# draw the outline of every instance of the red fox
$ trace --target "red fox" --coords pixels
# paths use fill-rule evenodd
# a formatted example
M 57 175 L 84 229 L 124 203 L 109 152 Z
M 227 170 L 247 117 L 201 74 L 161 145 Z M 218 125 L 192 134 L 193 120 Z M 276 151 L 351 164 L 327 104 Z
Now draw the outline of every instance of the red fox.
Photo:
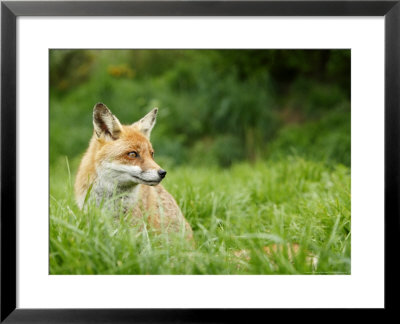
M 96 103 L 93 112 L 93 119 L 94 131 L 87 150 L 83 157 L 78 170 L 75 183 L 75 195 L 78 206 L 82 209 L 86 200 L 94 200 L 98 205 L 108 199 L 118 199 L 122 204 L 123 210 L 132 214 L 132 223 L 143 220 L 156 230 L 165 230 L 169 232 L 184 232 L 187 238 L 192 239 L 192 230 L 174 199 L 160 183 L 167 174 L 154 160 L 154 151 L 149 140 L 151 132 L 155 124 L 158 110 L 156 107 L 141 119 L 131 125 L 122 125 L 119 121 L 103 103 Z

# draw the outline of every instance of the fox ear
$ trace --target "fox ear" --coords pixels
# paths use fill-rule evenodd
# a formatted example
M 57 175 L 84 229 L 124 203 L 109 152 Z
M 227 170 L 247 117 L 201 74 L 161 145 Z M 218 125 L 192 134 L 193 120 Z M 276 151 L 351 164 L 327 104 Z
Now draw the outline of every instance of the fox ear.
M 93 120 L 94 130 L 98 138 L 103 137 L 107 139 L 112 139 L 114 140 L 118 138 L 122 129 L 122 127 L 119 121 L 111 112 L 107 107 L 107 106 L 101 103 L 97 103 L 94 107 L 93 114 Z
M 158 108 L 155 108 L 147 114 L 141 119 L 133 124 L 142 134 L 148 138 L 150 138 L 150 134 L 155 124 L 158 110 Z

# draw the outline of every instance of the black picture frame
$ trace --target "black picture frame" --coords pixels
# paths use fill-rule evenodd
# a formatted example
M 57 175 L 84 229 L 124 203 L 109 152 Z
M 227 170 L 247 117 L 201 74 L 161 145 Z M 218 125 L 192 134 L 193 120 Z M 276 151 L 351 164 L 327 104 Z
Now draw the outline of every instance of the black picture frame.
M 392 260 L 398 256 L 397 243 L 400 225 L 399 213 L 400 209 L 399 181 L 400 143 L 399 139 L 400 118 L 400 0 L 390 1 L 262 1 L 95 1 L 33 1 L 25 2 L 5 1 L 1 3 L 1 314 L 0 321 L 6 323 L 86 323 L 177 322 L 181 323 L 208 322 L 237 322 L 242 315 L 256 319 L 264 310 L 215 309 L 213 310 L 177 309 L 20 309 L 16 308 L 16 171 L 16 126 L 16 43 L 17 39 L 16 20 L 18 16 L 382 16 L 385 20 L 385 206 L 385 310 L 396 310 L 395 296 L 399 280 Z

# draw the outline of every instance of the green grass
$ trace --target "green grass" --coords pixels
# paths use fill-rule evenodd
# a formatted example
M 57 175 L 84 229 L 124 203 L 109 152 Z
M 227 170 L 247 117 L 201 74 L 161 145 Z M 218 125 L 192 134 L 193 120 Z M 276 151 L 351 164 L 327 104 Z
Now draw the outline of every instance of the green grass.
M 351 249 L 350 210 L 351 125 L 350 112 L 350 50 L 318 51 L 177 50 L 51 50 L 50 58 L 50 274 L 349 274 Z M 140 232 L 128 225 L 130 220 L 122 215 L 117 219 L 95 205 L 82 212 L 75 205 L 72 188 L 79 158 L 86 148 L 93 132 L 92 107 L 98 101 L 105 102 L 123 124 L 133 123 L 155 107 L 160 108 L 151 141 L 156 151 L 156 161 L 169 172 L 162 184 L 173 194 L 194 231 L 195 247 L 178 235 L 153 233 L 150 228 Z M 274 253 L 266 253 L 275 243 L 284 248 Z M 300 251 L 294 256 L 291 249 L 298 246 Z M 70 159 L 69 167 L 65 155 Z
M 286 156 L 279 159 L 259 161 L 254 164 L 244 163 L 236 164 L 228 169 L 184 166 L 168 168 L 168 176 L 162 183 L 176 199 L 194 232 L 195 247 L 178 235 L 153 233 L 150 228 L 140 231 L 128 225 L 127 217 L 115 218 L 95 206 L 91 206 L 85 211 L 80 211 L 74 203 L 73 188 L 74 174 L 68 170 L 76 170 L 79 159 L 73 160 L 70 167 L 65 159 L 52 164 L 50 171 L 50 274 L 284 274 L 350 274 L 351 235 L 350 220 L 350 168 L 342 165 L 333 166 L 297 157 Z M 275 252 L 265 253 L 265 247 L 278 244 L 284 248 Z M 299 252 L 293 255 L 290 244 L 299 244 Z

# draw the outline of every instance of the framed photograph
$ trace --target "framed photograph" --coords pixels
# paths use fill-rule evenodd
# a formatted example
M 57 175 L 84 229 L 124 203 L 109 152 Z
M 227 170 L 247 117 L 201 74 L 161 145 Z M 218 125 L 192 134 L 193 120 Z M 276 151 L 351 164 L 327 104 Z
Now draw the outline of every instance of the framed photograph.
M 394 301 L 390 298 L 398 282 L 392 266 L 399 229 L 399 108 L 400 1 L 133 1 L 115 2 L 45 1 L 4 1 L 1 5 L 1 306 L 2 323 L 33 322 L 225 322 L 272 309 L 357 308 L 393 309 Z

